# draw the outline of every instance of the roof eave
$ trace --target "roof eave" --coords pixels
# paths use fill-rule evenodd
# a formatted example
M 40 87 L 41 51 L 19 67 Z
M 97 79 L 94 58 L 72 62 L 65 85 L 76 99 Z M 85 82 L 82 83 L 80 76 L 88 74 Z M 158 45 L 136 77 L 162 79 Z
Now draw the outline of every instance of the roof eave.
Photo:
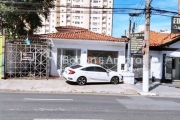
M 111 40 L 107 41 L 109 40 L 100 40 L 86 39 L 73 39 L 59 38 L 51 38 L 49 39 L 58 40 L 65 40 L 78 41 L 86 41 L 99 42 L 107 42 L 120 43 L 126 43 L 126 41 L 121 41 Z

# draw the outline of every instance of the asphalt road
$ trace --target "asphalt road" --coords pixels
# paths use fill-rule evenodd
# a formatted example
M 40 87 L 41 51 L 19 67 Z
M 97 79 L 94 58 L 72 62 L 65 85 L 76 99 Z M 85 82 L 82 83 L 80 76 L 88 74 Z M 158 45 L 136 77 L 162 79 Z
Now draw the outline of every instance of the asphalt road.
M 169 98 L 151 97 L 129 96 L 105 95 L 98 95 L 76 94 L 44 94 L 22 93 L 0 93 L 0 120 L 179 120 L 180 116 L 180 98 Z

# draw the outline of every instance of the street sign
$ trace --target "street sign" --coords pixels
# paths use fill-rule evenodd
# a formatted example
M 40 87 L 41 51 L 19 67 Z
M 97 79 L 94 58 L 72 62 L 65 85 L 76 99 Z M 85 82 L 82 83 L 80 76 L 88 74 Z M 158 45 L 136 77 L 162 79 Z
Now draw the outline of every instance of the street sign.
M 180 33 L 180 17 L 172 17 L 171 22 L 171 33 Z
M 21 52 L 21 61 L 27 60 L 30 61 L 34 61 L 34 53 L 28 52 Z
M 144 33 L 134 33 L 133 35 L 132 33 L 131 40 L 131 54 L 142 54 L 142 48 L 144 37 Z

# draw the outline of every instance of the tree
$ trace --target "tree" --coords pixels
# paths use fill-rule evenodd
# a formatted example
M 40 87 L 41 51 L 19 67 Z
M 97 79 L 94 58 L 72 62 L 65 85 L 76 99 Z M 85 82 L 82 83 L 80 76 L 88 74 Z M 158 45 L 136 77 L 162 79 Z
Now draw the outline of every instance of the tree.
M 0 13 L 4 21 L 3 26 L 6 30 L 6 34 L 14 38 L 24 35 L 28 35 L 27 34 L 28 31 L 28 34 L 32 34 L 36 31 L 38 27 L 42 27 L 42 21 L 40 16 L 47 18 L 50 12 L 50 9 L 54 7 L 54 0 L 14 0 L 12 1 L 1 1 L 0 4 Z

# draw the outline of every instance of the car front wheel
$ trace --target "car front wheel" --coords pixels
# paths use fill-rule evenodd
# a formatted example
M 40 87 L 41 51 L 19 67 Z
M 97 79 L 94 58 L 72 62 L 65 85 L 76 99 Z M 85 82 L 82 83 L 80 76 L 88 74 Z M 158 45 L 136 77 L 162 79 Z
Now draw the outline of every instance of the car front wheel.
M 80 85 L 85 85 L 86 83 L 86 78 L 82 76 L 77 79 L 77 84 Z
M 114 84 L 118 84 L 119 82 L 119 77 L 115 76 L 113 78 L 112 76 L 111 83 Z

